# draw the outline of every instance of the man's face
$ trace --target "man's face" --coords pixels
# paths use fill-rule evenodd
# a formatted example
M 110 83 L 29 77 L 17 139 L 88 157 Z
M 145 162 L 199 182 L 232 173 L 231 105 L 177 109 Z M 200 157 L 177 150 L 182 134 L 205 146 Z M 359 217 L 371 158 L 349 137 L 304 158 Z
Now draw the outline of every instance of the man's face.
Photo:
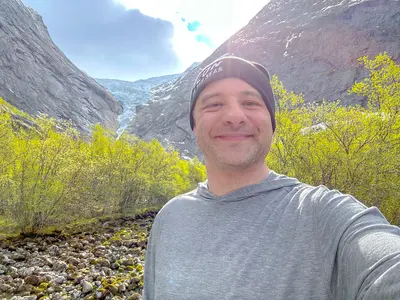
M 218 168 L 226 170 L 244 170 L 253 166 L 265 163 L 265 158 L 270 149 L 273 134 L 270 114 L 259 92 L 244 81 L 236 78 L 226 78 L 209 84 L 200 94 L 196 102 L 193 113 L 194 121 L 194 133 L 196 137 L 198 145 L 204 155 L 206 164 L 211 164 Z

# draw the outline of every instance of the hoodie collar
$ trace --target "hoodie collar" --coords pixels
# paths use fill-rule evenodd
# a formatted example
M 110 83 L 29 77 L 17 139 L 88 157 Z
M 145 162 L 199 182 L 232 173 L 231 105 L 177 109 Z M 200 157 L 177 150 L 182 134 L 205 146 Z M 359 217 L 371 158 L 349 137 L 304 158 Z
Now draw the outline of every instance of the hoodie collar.
M 259 183 L 246 186 L 233 191 L 225 195 L 219 196 L 212 193 L 208 188 L 208 180 L 205 181 L 198 184 L 197 192 L 205 201 L 222 202 L 233 202 L 240 201 L 252 196 L 284 187 L 300 184 L 300 183 L 297 179 L 282 175 L 270 170 L 266 178 Z

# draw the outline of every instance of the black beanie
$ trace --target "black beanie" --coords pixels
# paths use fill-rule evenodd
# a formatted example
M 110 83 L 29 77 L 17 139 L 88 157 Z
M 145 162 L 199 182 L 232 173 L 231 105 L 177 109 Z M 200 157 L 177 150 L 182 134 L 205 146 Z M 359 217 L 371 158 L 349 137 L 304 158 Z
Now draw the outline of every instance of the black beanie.
M 198 97 L 203 89 L 212 82 L 222 79 L 231 77 L 238 78 L 246 82 L 258 91 L 261 95 L 271 116 L 272 129 L 275 131 L 276 122 L 275 121 L 275 100 L 270 83 L 270 77 L 267 69 L 260 64 L 237 57 L 233 56 L 226 56 L 216 60 L 205 67 L 199 74 L 196 79 L 191 93 L 190 110 L 190 124 L 192 131 L 194 127 L 193 111 Z

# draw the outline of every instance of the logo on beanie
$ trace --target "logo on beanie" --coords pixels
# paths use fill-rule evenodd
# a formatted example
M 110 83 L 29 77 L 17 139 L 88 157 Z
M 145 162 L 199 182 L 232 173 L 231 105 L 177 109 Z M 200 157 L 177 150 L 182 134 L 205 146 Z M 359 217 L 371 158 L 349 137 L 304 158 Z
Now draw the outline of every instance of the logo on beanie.
M 222 72 L 223 69 L 221 65 L 222 61 L 218 61 L 208 66 L 203 70 L 201 72 L 196 81 L 194 86 L 194 90 L 196 90 L 199 84 L 200 84 L 209 77 L 217 73 Z

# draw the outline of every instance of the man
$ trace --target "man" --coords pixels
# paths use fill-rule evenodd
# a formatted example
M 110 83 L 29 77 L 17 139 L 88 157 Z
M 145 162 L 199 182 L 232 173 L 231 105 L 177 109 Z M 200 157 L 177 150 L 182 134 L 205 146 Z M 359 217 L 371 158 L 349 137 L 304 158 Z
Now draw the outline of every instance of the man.
M 389 224 L 377 208 L 368 208 L 351 196 L 323 187 L 313 187 L 267 169 L 265 158 L 269 151 L 275 127 L 275 103 L 267 70 L 259 64 L 238 58 L 229 56 L 218 59 L 201 71 L 193 88 L 190 107 L 190 123 L 204 157 L 208 179 L 195 190 L 170 200 L 160 211 L 155 219 L 150 236 L 146 255 L 143 296 L 145 300 L 162 299 L 270 299 L 279 300 L 302 299 L 346 299 L 400 299 L 400 229 Z

